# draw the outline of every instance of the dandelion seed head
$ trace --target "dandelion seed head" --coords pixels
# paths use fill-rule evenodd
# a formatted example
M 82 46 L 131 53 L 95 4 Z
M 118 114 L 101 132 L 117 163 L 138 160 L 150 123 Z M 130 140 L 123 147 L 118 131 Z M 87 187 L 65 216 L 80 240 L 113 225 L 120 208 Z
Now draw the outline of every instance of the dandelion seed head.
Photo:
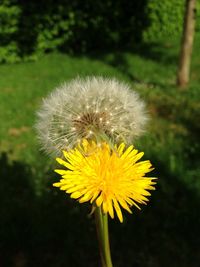
M 71 149 L 77 144 L 78 140 L 85 138 L 96 138 L 100 135 L 106 135 L 109 139 L 115 143 L 123 140 L 128 144 L 143 132 L 147 119 L 144 102 L 139 97 L 137 93 L 132 90 L 127 84 L 120 82 L 115 79 L 110 79 L 99 77 L 89 77 L 87 78 L 77 78 L 57 88 L 44 100 L 41 108 L 38 114 L 38 121 L 36 127 L 43 148 L 47 153 L 55 155 L 60 155 L 61 151 Z

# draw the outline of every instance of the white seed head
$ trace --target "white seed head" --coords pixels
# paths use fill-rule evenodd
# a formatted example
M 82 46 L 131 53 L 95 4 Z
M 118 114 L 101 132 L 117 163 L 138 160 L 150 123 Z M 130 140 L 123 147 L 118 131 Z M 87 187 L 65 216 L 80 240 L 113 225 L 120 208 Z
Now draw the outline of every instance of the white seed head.
M 138 94 L 132 90 L 128 85 L 114 79 L 110 79 L 99 77 L 89 77 L 84 79 L 77 78 L 57 88 L 44 100 L 41 108 L 38 113 L 38 119 L 36 127 L 38 135 L 44 150 L 50 154 L 59 155 L 63 149 L 68 150 L 74 147 L 83 138 L 94 138 L 98 141 L 99 136 L 105 136 L 115 143 L 122 141 L 129 143 L 133 141 L 135 137 L 139 136 L 143 132 L 147 119 L 144 102 L 140 100 Z

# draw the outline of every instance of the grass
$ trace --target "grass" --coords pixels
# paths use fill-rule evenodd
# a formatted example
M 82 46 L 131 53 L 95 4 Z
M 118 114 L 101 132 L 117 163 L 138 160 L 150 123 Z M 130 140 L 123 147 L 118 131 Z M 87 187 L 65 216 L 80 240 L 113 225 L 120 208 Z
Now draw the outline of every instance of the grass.
M 197 245 L 200 240 L 198 225 L 200 218 L 198 211 L 200 207 L 199 154 L 200 147 L 198 142 L 200 109 L 199 99 L 200 95 L 200 66 L 198 44 L 199 36 L 197 36 L 193 55 L 190 87 L 185 91 L 180 91 L 175 86 L 178 46 L 177 42 L 142 47 L 135 52 L 131 51 L 119 51 L 87 55 L 73 56 L 56 53 L 43 56 L 39 61 L 9 65 L 0 65 L 0 173 L 1 177 L 0 198 L 0 210 L 2 218 L 0 224 L 0 263 L 4 266 L 47 266 L 51 267 L 70 266 L 97 266 L 99 257 L 96 244 L 94 224 L 88 217 L 89 209 L 87 205 L 80 206 L 61 193 L 52 188 L 52 183 L 56 178 L 53 172 L 54 161 L 50 160 L 40 152 L 34 128 L 37 110 L 43 98 L 58 85 L 77 76 L 98 75 L 109 77 L 116 77 L 120 80 L 130 83 L 146 102 L 152 119 L 147 134 L 136 142 L 135 146 L 145 151 L 145 157 L 151 159 L 155 168 L 155 175 L 159 177 L 157 189 L 153 194 L 150 204 L 140 212 L 135 211 L 132 216 L 125 216 L 125 223 L 121 225 L 114 221 L 110 222 L 111 226 L 111 242 L 114 266 L 119 267 L 141 266 L 148 267 L 170 266 L 195 267 L 200 258 Z

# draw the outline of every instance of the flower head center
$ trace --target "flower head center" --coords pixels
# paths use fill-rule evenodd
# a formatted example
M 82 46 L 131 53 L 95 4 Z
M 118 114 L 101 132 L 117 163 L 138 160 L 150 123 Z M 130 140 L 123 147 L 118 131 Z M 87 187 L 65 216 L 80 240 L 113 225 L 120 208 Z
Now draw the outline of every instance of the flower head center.
M 82 136 L 83 137 L 87 136 L 88 132 L 90 134 L 92 134 L 94 130 L 94 132 L 104 129 L 102 130 L 106 133 L 109 132 L 109 122 L 110 116 L 108 112 L 87 112 L 82 115 L 77 117 L 72 120 L 73 126 L 76 130 L 76 132 Z

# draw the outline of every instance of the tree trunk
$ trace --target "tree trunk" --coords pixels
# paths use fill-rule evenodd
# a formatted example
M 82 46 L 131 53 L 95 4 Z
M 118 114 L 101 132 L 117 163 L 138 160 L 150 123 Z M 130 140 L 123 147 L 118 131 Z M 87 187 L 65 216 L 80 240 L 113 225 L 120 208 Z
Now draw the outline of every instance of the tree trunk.
M 183 33 L 181 45 L 181 49 L 179 59 L 179 63 L 177 75 L 177 84 L 178 86 L 183 88 L 184 87 L 188 84 L 189 80 L 190 68 L 191 57 L 193 44 L 195 28 L 195 10 L 196 0 L 186 0 L 185 13 L 183 29 Z

